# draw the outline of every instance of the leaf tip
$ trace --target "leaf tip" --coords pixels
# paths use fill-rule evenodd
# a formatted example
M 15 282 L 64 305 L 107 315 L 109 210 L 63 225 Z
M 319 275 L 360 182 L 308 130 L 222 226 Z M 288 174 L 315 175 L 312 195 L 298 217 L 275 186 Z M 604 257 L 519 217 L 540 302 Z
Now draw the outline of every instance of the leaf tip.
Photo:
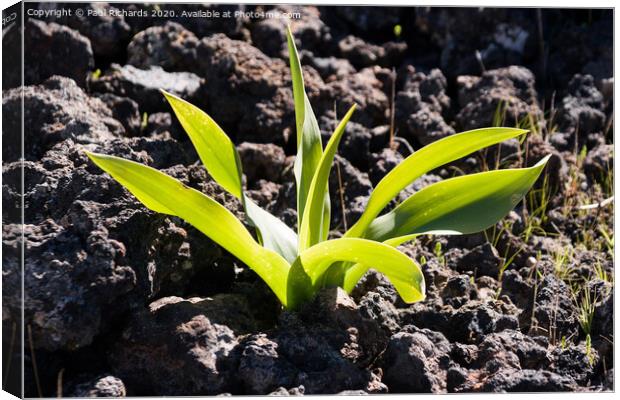
M 535 164 L 535 167 L 544 167 L 547 163 L 552 155 L 553 154 L 548 154 L 539 161 Z

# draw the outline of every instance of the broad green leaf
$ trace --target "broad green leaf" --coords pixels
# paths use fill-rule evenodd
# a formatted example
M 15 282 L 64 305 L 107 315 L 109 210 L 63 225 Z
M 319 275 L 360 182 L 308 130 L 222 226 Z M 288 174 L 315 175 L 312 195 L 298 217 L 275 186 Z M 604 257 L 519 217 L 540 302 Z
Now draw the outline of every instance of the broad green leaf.
M 548 160 L 548 155 L 534 166 L 529 168 L 497 170 L 448 179 L 429 186 L 414 194 L 390 212 L 377 218 L 371 223 L 366 232 L 366 237 L 373 240 L 382 241 L 403 236 L 435 231 L 454 231 L 464 234 L 481 231 L 496 223 L 518 204 L 538 178 Z
M 196 190 L 188 187 L 178 180 L 150 167 L 117 157 L 86 152 L 90 159 L 132 193 L 146 206 L 154 211 L 178 216 L 188 222 L 251 268 L 264 280 L 285 306 L 287 301 L 287 286 L 286 281 L 289 265 L 283 257 L 257 243 L 247 229 L 231 212 L 211 198 Z
M 327 144 L 311 183 L 308 194 L 307 201 L 301 225 L 299 229 L 299 252 L 303 251 L 317 243 L 322 242 L 324 231 L 329 231 L 329 224 L 323 227 L 323 219 L 325 194 L 328 189 L 328 181 L 332 164 L 339 144 L 345 130 L 346 125 L 355 110 L 355 104 L 350 109 L 335 130 Z
M 289 274 L 288 299 L 289 308 L 294 308 L 313 294 L 309 287 L 314 287 L 315 282 L 319 281 L 332 263 L 340 261 L 366 264 L 370 265 L 389 279 L 405 302 L 410 303 L 423 300 L 425 296 L 425 284 L 423 275 L 416 262 L 389 245 L 364 239 L 352 238 L 342 238 L 319 243 L 300 253 L 299 257 L 291 267 Z
M 203 164 L 211 176 L 227 191 L 242 201 L 247 216 L 251 223 L 257 228 L 261 243 L 266 247 L 277 252 L 291 263 L 295 260 L 297 253 L 297 234 L 280 220 L 254 203 L 243 193 L 242 182 L 242 168 L 238 153 L 234 144 L 226 134 L 209 115 L 190 103 L 162 90 L 192 142 Z
M 302 222 L 304 214 L 309 190 L 314 174 L 318 167 L 323 152 L 320 132 L 317 121 L 305 92 L 302 70 L 294 40 L 289 26 L 287 30 L 287 39 L 290 62 L 295 110 L 297 141 L 297 153 L 294 166 L 294 171 L 296 180 L 297 198 L 298 226 L 302 226 Z M 329 194 L 325 193 L 326 203 L 329 204 Z M 329 221 L 329 217 L 325 218 L 321 216 L 321 221 Z M 323 211 L 329 213 L 328 207 Z
M 524 134 L 527 130 L 511 128 L 483 128 L 452 135 L 427 145 L 408 157 L 385 176 L 378 184 L 370 196 L 366 209 L 358 221 L 345 233 L 345 237 L 364 237 L 368 226 L 390 201 L 402 190 L 425 173 L 445 164 L 463 157 L 478 150 L 517 136 Z
M 244 201 L 246 213 L 253 224 L 257 227 L 261 242 L 263 246 L 274 251 L 284 257 L 291 264 L 297 257 L 297 249 L 298 241 L 297 234 L 283 222 L 278 218 L 263 209 L 246 196 Z
M 209 115 L 190 103 L 174 95 L 162 90 L 162 92 L 170 104 L 177 118 L 190 138 L 203 164 L 211 176 L 226 190 L 237 198 L 241 200 L 242 192 L 241 165 L 235 146 L 226 134 Z

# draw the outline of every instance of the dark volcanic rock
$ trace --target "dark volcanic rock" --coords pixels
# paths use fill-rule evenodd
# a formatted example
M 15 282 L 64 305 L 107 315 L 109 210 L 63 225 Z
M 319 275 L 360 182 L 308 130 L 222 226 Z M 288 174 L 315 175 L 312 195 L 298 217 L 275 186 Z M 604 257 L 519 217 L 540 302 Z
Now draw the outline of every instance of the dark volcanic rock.
M 102 94 L 98 93 L 95 93 L 95 97 L 101 99 L 108 107 L 112 112 L 112 116 L 124 126 L 127 136 L 136 136 L 140 134 L 142 121 L 137 103 L 129 98 L 125 97 L 121 97 L 107 93 Z
M 285 160 L 286 156 L 282 148 L 276 145 L 270 144 L 260 144 L 244 142 L 237 147 L 243 167 L 244 174 L 247 176 L 248 181 L 253 183 L 258 179 L 265 179 L 272 182 L 279 182 L 285 166 Z
M 198 38 L 191 32 L 178 23 L 169 21 L 162 25 L 150 27 L 134 36 L 127 48 L 128 59 L 128 63 L 138 68 L 147 69 L 152 66 L 159 66 L 168 71 L 190 71 L 196 66 L 197 58 L 197 53 L 196 48 L 199 42 Z
M 328 28 L 320 18 L 321 14 L 317 8 L 313 6 L 285 5 L 277 5 L 269 10 L 271 13 L 300 13 L 301 18 L 296 18 L 289 20 L 291 30 L 298 46 L 302 43 L 303 49 L 315 52 L 325 52 L 332 39 Z M 284 59 L 288 61 L 288 51 L 286 35 L 286 25 L 280 18 L 265 18 L 251 24 L 250 28 L 252 43 L 265 54 L 271 57 L 275 57 Z
M 499 255 L 496 249 L 489 243 L 485 243 L 467 252 L 463 257 L 458 260 L 456 267 L 459 272 L 471 272 L 475 274 L 475 276 L 489 276 L 495 278 L 499 277 L 500 267 L 502 266 L 503 260 Z
M 58 18 L 56 21 L 60 24 L 66 25 L 76 30 L 89 39 L 95 56 L 105 58 L 109 60 L 122 57 L 123 55 L 124 47 L 129 41 L 131 37 L 131 29 L 125 20 L 124 16 L 118 13 L 118 9 L 112 5 L 105 3 L 94 3 L 75 5 L 64 3 L 52 3 L 50 4 L 44 4 L 42 8 L 53 9 L 70 9 L 73 11 L 71 15 Z M 79 15 L 74 12 L 80 8 L 85 14 Z
M 596 350 L 592 348 L 588 348 L 583 342 L 578 345 L 570 344 L 564 349 L 558 347 L 553 351 L 552 355 L 554 359 L 553 371 L 563 376 L 567 376 L 573 379 L 581 385 L 587 385 L 590 380 L 593 376 L 594 372 L 599 360 L 599 356 Z
M 95 66 L 90 41 L 76 31 L 65 26 L 54 23 L 47 23 L 34 19 L 28 19 L 25 24 L 24 47 L 24 81 L 26 85 L 38 84 L 54 75 L 60 75 L 72 78 L 80 87 L 85 87 L 88 73 Z M 20 82 L 15 82 L 16 87 Z
M 386 388 L 374 372 L 363 369 L 367 364 L 377 357 L 387 340 L 376 321 L 364 317 L 358 312 L 355 303 L 338 287 L 320 292 L 317 297 L 297 314 L 285 312 L 280 317 L 278 328 L 271 333 L 251 335 L 242 343 L 238 377 L 246 394 L 264 394 L 275 390 L 279 387 L 291 387 L 303 385 L 306 394 L 335 393 L 345 390 L 364 390 L 370 392 L 385 392 Z
M 382 75 L 389 75 L 390 71 L 376 66 L 372 68 L 366 68 L 343 79 L 336 80 L 328 83 L 320 90 L 320 94 L 314 103 L 315 96 L 309 94 L 310 100 L 318 116 L 334 109 L 334 102 L 336 102 L 336 111 L 338 116 L 343 116 L 353 104 L 358 105 L 351 121 L 357 122 L 369 128 L 373 128 L 378 125 L 386 124 L 388 120 L 389 101 L 385 92 L 384 83 L 378 78 Z
M 446 372 L 448 359 L 447 355 L 451 346 L 442 334 L 425 329 L 420 331 L 416 329 L 414 333 L 401 332 L 392 336 L 385 352 L 382 356 L 381 364 L 385 372 L 384 380 L 391 392 L 402 393 L 412 392 L 416 393 L 425 392 L 440 393 L 446 391 Z
M 494 117 L 499 114 L 502 118 L 501 126 L 514 126 L 531 115 L 535 121 L 542 121 L 542 113 L 537 104 L 536 93 L 534 86 L 535 80 L 533 73 L 524 67 L 516 66 L 508 67 L 485 72 L 481 77 L 461 76 L 456 80 L 459 86 L 459 103 L 462 108 L 456 118 L 460 128 L 466 130 L 492 126 Z
M 434 69 L 427 75 L 420 72 L 416 73 L 414 67 L 409 67 L 406 72 L 405 83 L 403 89 L 397 93 L 395 100 L 395 118 L 398 123 L 399 135 L 409 140 L 414 140 L 422 145 L 426 145 L 432 142 L 455 133 L 453 128 L 446 123 L 443 116 L 449 112 L 450 106 L 450 99 L 446 94 L 447 82 L 440 70 Z
M 579 327 L 577 311 L 568 285 L 553 275 L 547 275 L 539 285 L 537 294 L 535 299 L 534 318 L 533 325 L 530 332 L 534 333 L 539 332 L 543 335 L 548 332 L 556 338 L 567 337 L 571 337 L 578 334 Z
M 562 103 L 558 113 L 558 122 L 560 130 L 570 135 L 579 135 L 580 138 L 585 138 L 588 134 L 602 131 L 605 123 L 605 117 L 603 101 L 603 97 L 594 84 L 593 76 L 587 75 L 581 75 L 577 74 L 570 80 L 568 88 L 568 95 L 562 99 Z
M 571 378 L 546 371 L 526 369 L 522 370 L 512 370 L 501 371 L 486 380 L 480 391 L 499 392 L 565 392 L 574 391 L 577 387 L 576 383 Z
M 100 143 L 109 141 L 124 134 L 125 130 L 119 122 L 112 118 L 113 113 L 101 100 L 89 97 L 76 84 L 73 80 L 57 76 L 48 79 L 41 85 L 25 87 L 23 93 L 24 138 L 26 145 L 24 151 L 26 160 L 40 159 L 44 152 L 60 141 L 67 139 L 72 139 L 78 143 Z M 16 89 L 3 93 L 3 130 L 20 130 L 20 123 L 22 108 L 22 91 Z M 5 161 L 17 160 L 21 152 L 19 148 L 20 143 L 8 141 L 3 147 L 3 157 Z
M 335 161 L 336 165 L 331 169 L 329 180 L 329 187 L 331 199 L 332 227 L 337 226 L 343 222 L 341 198 L 340 193 L 341 189 L 345 205 L 345 218 L 349 226 L 359 218 L 365 209 L 367 199 L 373 189 L 366 173 L 361 172 L 345 159 L 336 154 Z M 338 177 L 338 171 L 340 171 L 340 181 Z
M 103 226 L 73 225 L 62 226 L 51 220 L 47 220 L 38 225 L 24 224 L 24 234 L 26 258 L 24 265 L 24 310 L 26 323 L 32 327 L 32 341 L 35 347 L 52 351 L 63 349 L 73 350 L 88 345 L 108 321 L 103 320 L 108 310 L 114 300 L 131 290 L 135 284 L 135 273 L 127 264 L 125 257 L 125 248 L 123 244 L 110 238 L 107 230 Z M 18 259 L 7 256 L 3 261 L 4 290 L 9 294 L 4 300 L 3 310 L 10 316 L 21 311 L 20 282 L 20 266 Z M 3 244 L 8 254 L 14 246 L 18 246 L 19 226 L 7 225 L 3 228 Z
M 141 309 L 134 312 L 128 326 L 123 330 L 122 337 L 114 345 L 109 355 L 109 359 L 114 371 L 127 385 L 132 391 L 146 395 L 214 395 L 230 389 L 232 368 L 230 354 L 237 343 L 236 335 L 255 328 L 254 321 L 247 313 L 248 305 L 247 300 L 228 295 L 213 298 L 215 299 L 167 297 L 151 303 L 148 309 Z
M 284 61 L 270 58 L 254 47 L 242 41 L 232 40 L 220 33 L 203 39 L 198 46 L 198 55 L 199 69 L 195 71 L 208 78 L 206 87 L 208 98 L 212 107 L 209 108 L 210 115 L 228 132 L 234 133 L 238 142 L 243 141 L 258 143 L 271 142 L 282 146 L 293 133 L 294 116 L 292 92 L 288 67 Z M 321 77 L 305 74 L 306 90 L 311 93 L 315 90 L 312 82 L 317 79 L 321 83 Z
M 206 107 L 202 94 L 201 87 L 203 80 L 193 73 L 185 72 L 166 72 L 160 67 L 153 66 L 148 69 L 139 69 L 130 65 L 122 66 L 113 64 L 107 72 L 99 78 L 90 80 L 91 86 L 94 92 L 110 93 L 120 96 L 130 98 L 140 105 L 140 111 L 150 113 L 161 111 L 168 111 L 169 107 L 160 89 L 163 89 L 180 97 L 201 108 Z
M 369 44 L 359 38 L 352 35 L 349 35 L 337 42 L 341 57 L 347 59 L 355 66 L 359 68 L 367 67 L 378 64 L 381 59 L 385 56 L 385 48 L 375 45 Z

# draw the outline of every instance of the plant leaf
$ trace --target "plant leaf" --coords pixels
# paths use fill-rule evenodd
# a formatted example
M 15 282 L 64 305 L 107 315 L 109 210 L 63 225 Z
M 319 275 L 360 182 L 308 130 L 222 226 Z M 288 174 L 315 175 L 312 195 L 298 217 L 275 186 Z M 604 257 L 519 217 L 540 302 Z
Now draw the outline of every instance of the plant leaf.
M 322 242 L 311 247 L 302 252 L 289 271 L 288 294 L 288 304 L 290 308 L 294 308 L 310 297 L 313 293 L 314 284 L 319 281 L 332 263 L 340 261 L 366 264 L 371 265 L 390 280 L 404 301 L 408 304 L 425 299 L 425 284 L 423 275 L 417 263 L 393 247 L 385 244 L 365 239 L 351 238 L 342 238 Z
M 187 133 L 195 148 L 204 166 L 215 181 L 227 191 L 241 200 L 242 192 L 241 165 L 235 146 L 226 134 L 212 118 L 202 110 L 188 102 L 172 94 L 162 90 L 162 92 L 168 101 L 182 126 Z
M 274 251 L 284 257 L 289 263 L 293 263 L 298 254 L 297 249 L 298 241 L 297 234 L 283 222 L 278 218 L 263 209 L 246 196 L 244 201 L 246 213 L 253 224 L 257 227 L 261 242 L 263 246 Z
M 549 155 L 530 168 L 498 170 L 452 178 L 431 185 L 414 194 L 390 212 L 375 219 L 368 228 L 366 235 L 369 239 L 381 241 L 408 235 L 419 234 L 432 231 L 453 231 L 463 234 L 481 231 L 496 223 L 518 204 L 538 178 L 549 158 Z
M 294 171 L 296 180 L 297 198 L 298 226 L 302 226 L 302 222 L 312 179 L 317 169 L 323 152 L 320 132 L 317 121 L 305 92 L 303 76 L 300 62 L 292 33 L 287 27 L 287 42 L 288 46 L 295 108 L 297 141 L 297 153 L 294 166 Z M 329 193 L 325 193 L 326 203 L 329 204 Z M 325 218 L 321 216 L 320 221 L 329 221 L 329 217 Z M 328 206 L 323 212 L 329 213 Z
M 301 225 L 299 229 L 299 251 L 300 253 L 313 245 L 322 241 L 324 231 L 329 231 L 329 224 L 323 227 L 323 219 L 325 194 L 328 189 L 328 181 L 331 168 L 340 141 L 345 131 L 345 128 L 355 109 L 355 104 L 349 110 L 335 130 L 327 144 L 311 183 L 308 193 L 307 201 Z
M 190 103 L 162 90 L 177 117 L 186 131 L 208 173 L 227 191 L 242 201 L 247 216 L 250 221 L 257 229 L 261 243 L 266 247 L 275 251 L 291 263 L 297 258 L 297 234 L 280 220 L 254 203 L 243 193 L 242 182 L 242 169 L 240 159 L 234 144 L 226 134 L 209 115 Z
M 345 237 L 364 237 L 366 229 L 374 219 L 393 198 L 403 189 L 425 173 L 440 166 L 463 157 L 482 148 L 525 134 L 527 130 L 511 128 L 483 128 L 452 135 L 427 145 L 408 157 L 391 171 L 379 182 L 370 196 L 366 209 L 358 221 L 345 233 Z
M 244 226 L 231 212 L 211 198 L 196 190 L 185 185 L 176 179 L 150 167 L 117 157 L 86 152 L 90 159 L 132 193 L 146 206 L 154 211 L 178 216 L 192 225 L 254 270 L 268 285 L 285 306 L 287 301 L 287 290 L 286 278 L 288 274 L 289 265 L 283 257 L 276 253 L 259 245 Z

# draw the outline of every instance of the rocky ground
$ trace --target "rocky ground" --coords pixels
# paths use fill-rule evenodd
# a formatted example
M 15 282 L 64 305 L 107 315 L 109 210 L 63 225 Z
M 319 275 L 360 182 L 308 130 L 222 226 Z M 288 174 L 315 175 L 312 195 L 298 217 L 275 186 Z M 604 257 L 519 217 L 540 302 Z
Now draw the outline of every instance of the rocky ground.
M 210 179 L 158 89 L 169 90 L 205 109 L 236 142 L 243 161 L 249 196 L 292 226 L 296 221 L 292 165 L 295 151 L 294 115 L 283 20 L 242 18 L 220 19 L 101 17 L 26 19 L 24 107 L 25 261 L 26 396 L 77 396 L 451 392 L 546 391 L 597 391 L 613 389 L 613 204 L 587 208 L 613 196 L 612 12 L 608 10 L 308 7 L 275 6 L 278 11 L 301 13 L 290 25 L 299 42 L 308 95 L 327 139 L 335 122 L 353 102 L 359 105 L 337 156 L 342 186 L 334 169 L 331 184 L 334 236 L 352 224 L 363 210 L 374 184 L 413 150 L 458 131 L 494 125 L 527 127 L 531 132 L 523 143 L 511 140 L 426 175 L 402 193 L 400 200 L 423 186 L 452 176 L 500 167 L 532 165 L 549 152 L 553 155 L 544 176 L 524 202 L 493 228 L 476 235 L 424 238 L 401 249 L 421 263 L 427 281 L 428 299 L 409 307 L 401 302 L 391 285 L 377 273 L 369 272 L 350 296 L 338 288 L 325 290 L 297 313 L 281 311 L 275 297 L 254 273 L 182 220 L 150 212 L 86 158 L 83 148 L 120 156 L 156 167 L 209 194 L 243 219 L 242 206 Z M 19 142 L 9 140 L 19 131 L 21 100 L 18 75 L 3 75 L 3 322 L 5 354 L 16 351 L 10 340 L 20 314 L 19 203 L 20 184 Z M 175 6 L 165 9 L 237 11 L 239 6 Z M 14 27 L 3 34 L 7 50 L 20 43 Z M 389 145 L 390 113 L 394 105 L 396 140 Z M 16 374 L 20 359 L 14 358 L 9 373 Z M 107 4 L 92 4 L 91 9 L 111 9 Z M 246 11 L 275 7 L 247 6 Z M 137 6 L 116 4 L 131 12 Z

